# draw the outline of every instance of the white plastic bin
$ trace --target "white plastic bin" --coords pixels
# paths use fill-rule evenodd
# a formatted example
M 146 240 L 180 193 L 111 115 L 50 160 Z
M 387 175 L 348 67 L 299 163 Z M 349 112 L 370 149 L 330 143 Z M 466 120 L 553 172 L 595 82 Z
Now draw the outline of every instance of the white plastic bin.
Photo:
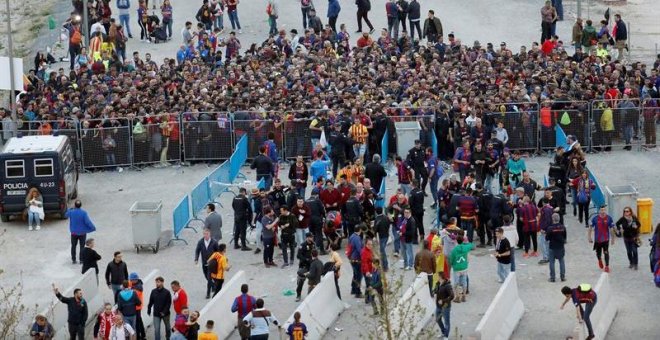
M 405 122 L 395 122 L 396 137 L 397 149 L 397 154 L 405 160 L 409 150 L 415 146 L 414 141 L 419 139 L 421 128 L 419 122 L 415 121 L 407 121 Z
M 606 186 L 608 205 L 608 213 L 615 221 L 623 215 L 623 210 L 626 206 L 631 207 L 635 211 L 639 194 L 637 189 L 633 184 L 628 185 L 616 186 L 610 187 Z
M 162 220 L 161 216 L 162 202 L 140 202 L 138 201 L 133 204 L 129 210 L 131 217 L 133 240 L 136 251 L 137 252 L 144 248 L 151 248 L 155 254 L 157 253 L 160 245 L 161 225 Z

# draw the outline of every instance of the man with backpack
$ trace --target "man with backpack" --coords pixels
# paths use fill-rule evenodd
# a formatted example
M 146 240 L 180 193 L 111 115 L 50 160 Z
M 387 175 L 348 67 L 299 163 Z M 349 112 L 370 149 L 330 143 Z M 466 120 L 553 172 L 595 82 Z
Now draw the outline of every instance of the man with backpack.
M 267 6 L 266 8 L 266 12 L 268 16 L 269 28 L 269 35 L 274 36 L 278 33 L 277 26 L 277 20 L 279 16 L 279 4 L 278 0 L 268 0 Z M 271 139 L 270 137 L 271 131 L 269 134 L 269 140 Z
M 565 286 L 560 290 L 565 297 L 565 301 L 561 304 L 560 309 L 563 309 L 567 302 L 571 299 L 576 308 L 577 319 L 580 323 L 584 322 L 587 326 L 588 334 L 586 340 L 594 339 L 594 335 L 593 328 L 591 323 L 590 316 L 597 302 L 597 293 L 592 289 L 590 284 L 581 284 L 576 288 L 571 289 L 569 286 Z M 582 306 L 584 304 L 584 309 Z
M 142 303 L 136 291 L 132 289 L 128 280 L 125 280 L 122 285 L 123 289 L 117 294 L 117 309 L 123 316 L 125 322 L 131 325 L 132 329 L 136 329 L 136 327 L 138 308 Z
M 231 269 L 231 265 L 229 265 L 226 255 L 226 244 L 223 243 L 218 245 L 217 251 L 212 254 L 208 261 L 209 269 L 208 268 L 209 273 L 214 285 L 214 290 L 213 297 L 218 294 L 222 287 L 224 282 L 224 276 L 225 271 L 229 271 Z
M 83 39 L 82 30 L 80 23 L 81 22 L 71 19 L 72 20 L 64 24 L 64 28 L 68 30 L 69 44 L 70 66 L 70 70 L 74 70 L 74 66 L 76 58 L 80 53 L 82 46 Z
M 209 6 L 208 0 L 204 0 L 202 5 L 198 11 L 195 17 L 197 21 L 202 23 L 207 31 L 210 31 L 212 27 L 213 23 L 213 19 L 211 10 Z

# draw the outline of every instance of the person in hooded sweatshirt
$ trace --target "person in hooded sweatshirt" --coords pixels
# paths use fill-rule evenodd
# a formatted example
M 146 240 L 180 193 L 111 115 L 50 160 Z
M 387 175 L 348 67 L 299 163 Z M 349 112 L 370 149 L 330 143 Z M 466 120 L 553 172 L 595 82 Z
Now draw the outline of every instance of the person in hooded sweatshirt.
M 144 305 L 143 290 L 143 281 L 139 277 L 137 273 L 133 272 L 129 274 L 130 286 L 138 297 L 140 301 L 140 305 L 136 307 L 136 325 L 135 332 L 136 330 L 137 339 L 146 339 L 146 332 L 143 321 L 141 315 L 142 306 Z
M 125 280 L 122 284 L 123 289 L 117 294 L 117 310 L 120 311 L 123 316 L 124 322 L 131 325 L 134 330 L 136 327 L 137 309 L 141 304 L 141 302 L 136 291 L 132 289 L 128 280 Z

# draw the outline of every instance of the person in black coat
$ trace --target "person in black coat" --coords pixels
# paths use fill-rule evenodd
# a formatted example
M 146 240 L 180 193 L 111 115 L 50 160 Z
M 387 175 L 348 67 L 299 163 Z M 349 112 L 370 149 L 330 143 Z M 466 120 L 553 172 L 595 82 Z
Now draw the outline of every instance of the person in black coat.
M 381 156 L 375 153 L 372 158 L 372 162 L 368 163 L 365 167 L 364 173 L 364 177 L 369 179 L 375 195 L 378 195 L 380 190 L 383 179 L 388 175 L 385 169 L 381 164 Z
M 247 197 L 247 190 L 244 188 L 239 188 L 239 194 L 232 200 L 232 206 L 234 214 L 234 233 L 233 237 L 234 241 L 234 249 L 239 249 L 239 240 L 240 238 L 242 252 L 252 250 L 247 245 L 246 239 L 247 227 L 253 217 L 252 205 Z
M 408 5 L 407 11 L 409 23 L 410 30 L 411 40 L 414 40 L 414 31 L 416 28 L 418 35 L 418 40 L 421 40 L 422 36 L 421 27 L 420 23 L 421 19 L 420 5 L 417 0 L 412 0 Z
M 88 269 L 93 268 L 95 269 L 95 273 L 97 278 L 97 284 L 98 282 L 98 276 L 99 270 L 97 262 L 101 260 L 101 256 L 94 250 L 95 242 L 93 238 L 90 238 L 85 241 L 85 246 L 81 253 L 82 274 L 84 274 Z
M 195 252 L 195 264 L 198 265 L 200 256 L 202 261 L 202 269 L 204 277 L 207 282 L 206 299 L 210 298 L 210 293 L 214 286 L 212 281 L 210 278 L 208 270 L 208 260 L 211 255 L 218 249 L 218 245 L 217 241 L 212 238 L 210 229 L 204 227 L 203 233 L 203 237 L 198 241 Z
M 256 170 L 256 181 L 258 182 L 262 179 L 264 179 L 265 185 L 265 189 L 269 190 L 272 184 L 273 179 L 275 171 L 274 165 L 272 160 L 266 154 L 266 146 L 262 144 L 259 148 L 259 155 L 255 157 L 250 167 L 252 169 Z
M 416 181 L 417 179 L 421 184 L 421 189 L 426 197 L 425 188 L 428 181 L 428 172 L 425 165 L 426 158 L 426 154 L 420 140 L 415 140 L 415 146 L 409 150 L 406 160 L 407 165 L 411 167 L 414 171 Z
M 325 255 L 326 252 L 323 246 L 323 237 L 322 233 L 323 223 L 325 216 L 326 212 L 324 207 L 318 196 L 318 192 L 313 191 L 309 199 L 304 202 L 309 207 L 310 211 L 310 224 L 309 228 L 310 232 L 314 235 L 314 239 L 316 247 L 320 250 L 321 254 Z
M 53 291 L 58 299 L 63 303 L 67 305 L 68 314 L 67 316 L 67 320 L 70 339 L 74 340 L 79 339 L 84 339 L 85 325 L 88 318 L 88 306 L 86 301 L 83 297 L 83 290 L 78 288 L 74 289 L 74 297 L 63 297 L 58 288 L 53 283 L 52 285 Z
M 170 312 L 172 300 L 170 291 L 164 287 L 164 277 L 158 277 L 155 279 L 156 287 L 150 293 L 147 311 L 147 315 L 151 315 L 152 311 L 153 311 L 155 333 L 160 335 L 160 322 L 163 321 L 165 328 L 166 338 L 169 339 L 171 335 L 170 318 Z
M 409 195 L 409 205 L 414 219 L 416 224 L 417 231 L 419 235 L 419 239 L 424 239 L 424 228 L 423 224 L 424 208 L 424 193 L 419 187 L 419 182 L 416 178 L 411 181 L 413 188 Z M 416 237 L 413 241 L 413 244 L 418 244 L 418 240 Z
M 371 5 L 370 0 L 356 0 L 357 10 L 358 29 L 355 33 L 362 33 L 362 20 L 363 18 L 369 28 L 371 34 L 374 30 L 374 28 L 368 17 L 368 13 L 371 9 Z
M 332 161 L 332 165 L 333 177 L 336 177 L 338 169 L 344 167 L 346 162 L 347 158 L 346 150 L 352 145 L 351 141 L 345 134 L 341 132 L 342 127 L 339 123 L 335 125 L 335 130 L 330 133 L 328 142 L 331 147 L 330 154 Z
M 113 260 L 109 262 L 106 268 L 105 277 L 107 286 L 112 289 L 115 300 L 115 304 L 117 301 L 117 293 L 122 289 L 122 285 L 125 280 L 128 280 L 128 272 L 126 263 L 122 261 L 122 255 L 120 251 L 116 251 L 113 256 Z
M 355 228 L 357 224 L 361 223 L 364 215 L 364 211 L 361 203 L 356 197 L 356 189 L 352 188 L 350 194 L 350 196 L 346 203 L 346 206 L 343 218 L 345 221 L 344 225 L 345 227 L 345 235 L 352 235 L 356 228 Z

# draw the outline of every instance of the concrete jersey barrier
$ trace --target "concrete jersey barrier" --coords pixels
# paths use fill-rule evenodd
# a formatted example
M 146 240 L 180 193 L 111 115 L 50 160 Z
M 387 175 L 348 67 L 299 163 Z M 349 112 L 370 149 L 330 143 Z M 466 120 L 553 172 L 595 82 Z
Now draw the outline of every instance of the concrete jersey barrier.
M 157 269 L 153 269 L 146 277 L 142 278 L 143 284 L 143 303 L 141 311 L 141 314 L 145 330 L 151 326 L 153 322 L 153 317 L 147 315 L 148 306 L 150 295 L 152 290 L 156 288 L 155 279 L 156 277 L 160 276 L 160 271 Z
M 224 284 L 221 291 L 202 308 L 198 322 L 201 326 L 205 325 L 207 320 L 214 320 L 215 324 L 214 330 L 220 339 L 228 339 L 234 330 L 236 326 L 237 315 L 231 311 L 231 309 L 234 299 L 241 294 L 240 288 L 242 284 L 247 283 L 246 275 L 244 271 L 239 271 L 233 275 L 229 281 Z
M 430 296 L 427 277 L 427 273 L 420 273 L 408 289 L 403 294 L 390 314 L 390 318 L 394 333 L 395 338 L 404 339 L 404 338 L 413 339 L 424 329 L 433 318 L 435 310 L 435 298 Z M 416 325 L 411 328 L 407 327 L 403 328 L 402 325 L 409 325 Z
M 312 339 L 321 339 L 327 331 L 331 325 L 335 323 L 339 316 L 344 310 L 345 306 L 343 302 L 338 298 L 334 282 L 334 272 L 328 272 L 323 277 L 321 281 L 307 297 L 302 302 L 285 322 L 284 327 L 285 331 L 294 321 L 293 315 L 298 311 L 301 315 L 301 321 L 307 326 L 308 334 L 307 338 Z
M 92 268 L 75 281 L 73 285 L 60 293 L 65 297 L 72 297 L 74 289 L 79 288 L 83 290 L 83 299 L 88 303 L 88 317 L 87 324 L 94 321 L 98 311 L 103 306 L 103 300 L 99 291 L 99 287 L 97 282 L 95 270 Z M 56 332 L 54 340 L 63 340 L 68 339 L 69 334 L 67 320 L 68 314 L 67 305 L 61 302 L 53 295 L 53 300 L 41 314 L 46 316 Z
M 501 286 L 476 328 L 474 333 L 467 338 L 473 340 L 504 340 L 509 339 L 516 328 L 524 313 L 524 305 L 519 295 L 517 283 L 517 278 L 515 272 L 511 272 L 505 281 Z
M 618 309 L 615 302 L 614 302 L 608 273 L 602 273 L 594 289 L 597 294 L 597 302 L 590 316 L 590 318 L 594 331 L 595 339 L 605 339 L 608 331 L 616 316 Z M 584 340 L 588 334 L 585 323 L 577 323 L 574 329 L 573 340 Z

